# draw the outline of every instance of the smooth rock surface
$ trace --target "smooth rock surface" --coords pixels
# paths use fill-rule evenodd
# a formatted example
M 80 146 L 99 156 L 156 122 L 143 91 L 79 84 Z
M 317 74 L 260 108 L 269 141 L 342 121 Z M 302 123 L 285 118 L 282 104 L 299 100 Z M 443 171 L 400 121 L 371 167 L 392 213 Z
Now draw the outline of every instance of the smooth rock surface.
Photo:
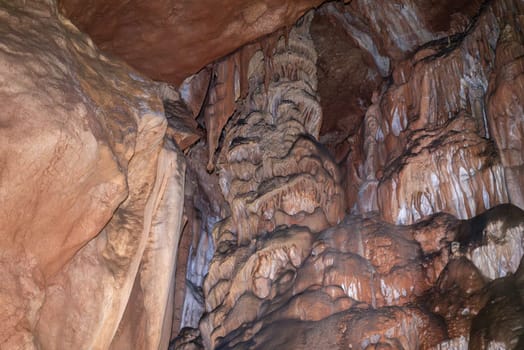
M 127 1 L 116 1 L 94 0 L 89 1 L 69 0 L 59 0 L 61 11 L 82 30 L 89 34 L 101 48 L 118 56 L 143 73 L 154 79 L 179 84 L 187 77 L 197 72 L 206 65 L 248 43 L 284 27 L 289 27 L 309 9 L 319 5 L 324 0 L 308 0 L 290 1 L 272 0 L 212 2 L 170 0 L 157 2 L 139 0 Z
M 1 222 L 0 269 L 3 280 L 0 289 L 0 347 L 8 349 L 128 348 L 129 342 L 144 350 L 167 346 L 170 334 L 170 293 L 181 220 L 184 176 L 184 161 L 174 146 L 164 140 L 166 122 L 157 86 L 137 74 L 124 64 L 109 59 L 98 51 L 88 38 L 58 14 L 52 1 L 14 1 L 1 4 L 0 93 L 4 107 L 0 116 L 0 155 L 2 166 L 0 186 Z

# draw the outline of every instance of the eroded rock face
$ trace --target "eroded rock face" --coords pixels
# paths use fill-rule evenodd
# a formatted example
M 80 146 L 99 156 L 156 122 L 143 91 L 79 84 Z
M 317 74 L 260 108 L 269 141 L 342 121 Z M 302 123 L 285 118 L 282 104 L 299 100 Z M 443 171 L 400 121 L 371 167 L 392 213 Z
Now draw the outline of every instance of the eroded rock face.
M 0 96 L 6 101 L 0 121 L 3 147 L 0 193 L 2 236 L 0 247 L 0 347 L 31 349 L 95 348 L 102 349 L 196 349 L 341 349 L 520 349 L 523 345 L 523 301 L 524 212 L 506 201 L 522 206 L 522 45 L 523 3 L 519 0 L 459 1 L 430 4 L 416 0 L 382 2 L 350 1 L 326 4 L 313 22 L 311 12 L 290 28 L 290 24 L 316 1 L 241 3 L 233 1 L 221 4 L 219 11 L 210 4 L 191 3 L 91 2 L 75 4 L 66 0 L 63 7 L 95 34 L 105 48 L 111 47 L 152 74 L 178 83 L 190 73 L 199 71 L 176 86 L 151 83 L 98 52 L 90 41 L 59 15 L 51 1 L 15 2 L 2 5 L 3 36 L 0 42 Z M 274 32 L 219 59 L 251 39 Z M 185 178 L 185 162 L 179 148 L 185 152 L 189 169 Z M 181 53 L 183 60 L 161 64 Z M 214 11 L 207 21 L 194 18 Z
M 445 339 L 445 332 L 433 316 L 417 308 L 398 308 L 414 301 L 431 287 L 441 270 L 427 270 L 428 265 L 443 267 L 448 262 L 444 252 L 447 248 L 446 237 L 437 245 L 438 257 L 425 254 L 413 236 L 414 228 L 401 228 L 385 224 L 375 219 L 354 218 L 316 235 L 307 229 L 296 227 L 282 229 L 258 239 L 255 245 L 238 248 L 232 247 L 215 255 L 204 289 L 209 316 L 204 317 L 201 328 L 206 347 L 245 348 L 241 343 L 251 340 L 256 344 L 254 348 L 264 348 L 276 341 L 291 347 L 304 343 L 298 335 L 288 329 L 295 329 L 300 333 L 303 326 L 310 330 L 314 322 L 320 334 L 307 336 L 307 346 L 318 345 L 321 349 L 340 337 L 352 345 L 363 343 L 370 344 L 380 343 L 403 344 L 404 348 L 414 348 L 414 339 L 426 339 L 422 348 L 430 348 Z M 340 312 L 341 318 L 336 317 L 340 325 L 333 329 L 329 316 Z M 408 336 L 412 340 L 401 338 L 402 332 Z M 279 331 L 285 324 L 288 332 Z M 210 335 L 211 343 L 206 343 L 206 338 Z M 440 225 L 444 221 L 436 218 Z
M 318 56 L 317 65 L 318 83 L 318 92 L 323 115 L 320 137 L 321 143 L 327 146 L 338 163 L 346 156 L 349 150 L 349 145 L 346 139 L 347 135 L 355 134 L 359 128 L 366 110 L 370 104 L 373 91 L 381 84 L 382 78 L 371 55 L 359 46 L 340 23 L 327 10 L 330 6 L 322 6 L 315 14 L 311 27 L 311 34 Z
M 318 322 L 306 322 L 294 320 L 287 320 L 271 324 L 264 328 L 254 337 L 252 349 L 284 348 L 295 349 L 327 348 L 346 349 L 417 349 L 431 349 L 445 334 L 436 319 L 415 308 L 400 308 L 392 307 L 360 312 L 356 311 L 349 313 L 339 313 Z M 244 349 L 242 345 L 230 347 L 230 349 Z
M 401 61 L 417 50 L 420 46 L 437 39 L 462 33 L 471 25 L 475 16 L 481 7 L 481 1 L 445 1 L 437 3 L 430 3 L 420 0 L 398 0 L 386 2 L 376 2 L 370 3 L 364 0 L 357 0 L 343 6 L 339 4 L 328 4 L 327 11 L 341 23 L 355 40 L 372 55 L 383 76 L 388 76 L 395 61 Z
M 522 211 L 512 206 L 495 206 L 510 201 L 506 171 L 497 139 L 493 138 L 485 99 L 497 58 L 503 21 L 500 8 L 518 6 L 508 0 L 486 4 L 458 5 L 467 15 L 452 18 L 448 26 L 430 21 L 417 23 L 430 29 L 413 34 L 406 48 L 389 44 L 392 78 L 371 95 L 371 104 L 363 115 L 360 130 L 348 136 L 342 158 L 346 157 L 346 197 L 353 212 L 363 216 L 348 216 L 342 223 L 334 224 L 325 213 L 330 201 L 319 198 L 316 183 L 337 184 L 339 176 L 311 139 L 296 135 L 307 133 L 317 137 L 315 91 L 318 84 L 308 59 L 307 38 L 301 37 L 302 48 L 295 50 L 296 28 L 289 34 L 288 56 L 280 55 L 286 40 L 276 37 L 274 57 L 266 44 L 249 62 L 249 92 L 226 128 L 223 146 L 218 161 L 222 190 L 233 214 L 214 228 L 216 251 L 203 287 L 206 313 L 199 325 L 204 348 L 243 349 L 356 347 L 366 349 L 466 349 L 471 340 L 481 348 L 515 345 L 520 331 L 496 334 L 486 323 L 503 316 L 486 305 L 499 299 L 488 289 L 507 279 L 511 290 L 521 288 L 514 282 L 522 256 Z M 341 17 L 339 5 L 328 5 L 323 12 L 332 21 L 346 26 L 347 12 Z M 503 303 L 515 306 L 509 325 L 520 320 L 520 302 L 511 291 Z M 317 179 L 295 187 L 295 172 L 306 174 L 313 170 Z M 378 69 L 389 72 L 371 51 Z M 398 35 L 407 35 L 402 19 Z M 406 4 L 409 10 L 399 10 L 404 15 L 417 4 Z M 278 120 L 286 121 L 284 132 Z M 447 39 L 431 41 L 444 34 Z M 289 72 L 301 79 L 289 79 Z
M 128 348 L 130 343 L 147 350 L 162 347 L 169 341 L 170 298 L 182 209 L 184 162 L 173 144 L 164 140 L 166 123 L 157 86 L 139 76 L 123 64 L 111 61 L 97 50 L 89 39 L 58 14 L 53 2 L 41 1 L 16 1 L 2 4 L 2 29 L 0 94 L 4 107 L 0 116 L 0 137 L 2 165 L 0 192 L 1 214 L 0 269 L 3 279 L 0 289 L 0 347 L 9 349 Z
M 227 131 L 218 164 L 222 191 L 231 208 L 231 216 L 215 227 L 214 237 L 217 250 L 204 286 L 207 313 L 200 326 L 205 347 L 216 347 L 231 331 L 259 318 L 263 300 L 274 298 L 276 278 L 287 279 L 309 253 L 313 234 L 340 221 L 344 214 L 344 198 L 339 171 L 334 162 L 315 140 L 320 131 L 321 113 L 316 93 L 317 84 L 315 62 L 317 57 L 309 32 L 312 12 L 299 21 L 286 38 L 277 37 L 273 48 L 256 51 L 250 61 L 248 69 L 249 92 L 242 108 Z M 266 245 L 256 239 L 269 233 L 275 238 Z M 301 225 L 309 228 L 282 231 L 279 227 L 287 227 Z

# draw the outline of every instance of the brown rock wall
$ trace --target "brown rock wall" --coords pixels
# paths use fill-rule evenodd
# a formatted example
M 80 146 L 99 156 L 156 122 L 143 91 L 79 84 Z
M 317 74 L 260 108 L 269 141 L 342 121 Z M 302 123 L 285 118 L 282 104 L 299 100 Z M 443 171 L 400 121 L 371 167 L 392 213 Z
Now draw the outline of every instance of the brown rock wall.
M 0 143 L 2 166 L 0 187 L 2 212 L 0 216 L 2 261 L 0 269 L 3 278 L 0 301 L 0 347 L 12 349 L 125 348 L 130 342 L 148 350 L 166 345 L 170 336 L 169 316 L 171 307 L 169 298 L 182 213 L 184 162 L 171 142 L 164 142 L 166 123 L 157 85 L 139 76 L 122 63 L 111 61 L 97 50 L 91 41 L 57 13 L 53 2 L 37 1 L 29 3 L 16 1 L 2 6 L 1 76 L 0 94 L 5 107 L 1 114 Z M 144 324 L 148 325 L 139 332 L 127 332 Z M 128 337 L 124 342 L 118 340 L 119 334 Z

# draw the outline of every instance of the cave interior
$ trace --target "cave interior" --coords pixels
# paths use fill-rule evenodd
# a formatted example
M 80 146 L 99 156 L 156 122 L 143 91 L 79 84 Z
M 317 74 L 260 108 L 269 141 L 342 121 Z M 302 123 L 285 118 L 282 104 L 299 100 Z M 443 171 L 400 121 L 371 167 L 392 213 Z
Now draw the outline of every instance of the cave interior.
M 221 2 L 170 0 L 10 0 L 0 2 L 0 149 L 0 275 L 0 349 L 282 350 L 319 349 L 406 350 L 524 350 L 524 2 L 520 0 L 226 0 Z

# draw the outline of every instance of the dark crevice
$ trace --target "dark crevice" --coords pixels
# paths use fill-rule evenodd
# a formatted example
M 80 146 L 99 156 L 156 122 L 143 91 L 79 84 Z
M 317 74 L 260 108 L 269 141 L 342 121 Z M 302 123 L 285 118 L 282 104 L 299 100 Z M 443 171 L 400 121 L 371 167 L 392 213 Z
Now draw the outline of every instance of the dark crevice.
M 449 53 L 453 51 L 461 45 L 464 40 L 475 28 L 481 15 L 487 10 L 493 1 L 494 0 L 485 0 L 481 5 L 478 12 L 472 18 L 468 26 L 465 31 L 441 38 L 430 41 L 418 47 L 414 52 L 413 56 L 415 56 L 417 52 L 420 52 L 421 50 L 430 48 L 435 49 L 438 51 L 437 53 L 423 58 L 419 61 L 427 62 L 432 61 Z

